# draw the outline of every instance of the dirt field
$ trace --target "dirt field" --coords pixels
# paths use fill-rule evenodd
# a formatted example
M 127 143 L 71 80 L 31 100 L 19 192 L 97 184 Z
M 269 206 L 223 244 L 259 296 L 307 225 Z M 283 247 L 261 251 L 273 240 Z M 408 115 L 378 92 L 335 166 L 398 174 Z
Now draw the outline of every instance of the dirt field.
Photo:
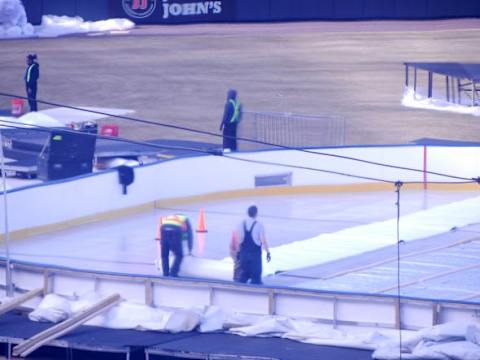
M 477 44 L 480 33 L 480 19 L 422 22 L 388 22 L 237 24 L 138 27 L 131 35 L 66 37 L 53 39 L 1 40 L 0 65 L 0 91 L 24 95 L 23 77 L 25 54 L 36 51 L 41 65 L 41 77 L 39 85 L 39 99 L 81 106 L 114 107 L 135 109 L 137 117 L 217 132 L 227 89 L 236 88 L 245 110 L 337 115 L 346 118 L 346 144 L 373 144 L 404 143 L 424 137 L 474 141 L 480 141 L 480 119 L 472 116 L 410 109 L 401 106 L 404 77 L 403 61 L 433 61 L 476 62 L 480 57 L 480 49 Z M 121 135 L 135 139 L 170 138 L 220 142 L 214 138 L 121 121 Z M 0 98 L 0 108 L 9 108 L 9 99 Z

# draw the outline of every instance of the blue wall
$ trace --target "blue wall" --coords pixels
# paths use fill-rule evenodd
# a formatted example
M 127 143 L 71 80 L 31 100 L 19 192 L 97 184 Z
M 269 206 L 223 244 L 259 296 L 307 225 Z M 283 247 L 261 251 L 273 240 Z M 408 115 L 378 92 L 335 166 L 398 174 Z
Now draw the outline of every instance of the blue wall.
M 90 21 L 106 19 L 110 17 L 108 4 L 108 0 L 23 0 L 23 2 L 27 15 L 29 21 L 35 25 L 40 24 L 42 15 L 57 15 L 80 16 L 86 20 L 92 20 Z
M 123 5 L 132 7 L 135 0 L 23 0 L 29 21 L 35 24 L 40 23 L 42 14 L 80 16 L 87 20 L 97 20 L 116 17 L 128 17 L 137 23 L 173 23 L 206 22 L 282 21 L 301 20 L 345 20 L 380 19 L 426 19 L 464 17 L 480 17 L 480 0 L 218 0 L 214 1 L 194 0 L 146 0 L 146 4 L 151 7 L 155 4 L 153 12 L 146 17 L 132 17 L 126 14 Z M 168 16 L 164 14 L 165 5 L 173 5 L 178 9 L 191 3 L 210 4 L 208 13 L 196 14 L 180 14 Z M 220 6 L 221 12 L 213 11 Z M 139 12 L 139 16 L 144 15 Z

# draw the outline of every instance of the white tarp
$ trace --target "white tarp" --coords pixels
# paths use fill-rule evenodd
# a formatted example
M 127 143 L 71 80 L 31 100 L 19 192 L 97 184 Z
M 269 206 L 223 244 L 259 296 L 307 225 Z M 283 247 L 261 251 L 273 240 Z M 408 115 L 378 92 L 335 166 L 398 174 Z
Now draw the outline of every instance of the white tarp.
M 43 15 L 41 25 L 37 26 L 33 26 L 28 22 L 24 6 L 20 0 L 0 0 L 0 39 L 5 38 L 47 37 L 55 37 L 68 34 L 89 33 L 105 33 L 124 32 L 134 28 L 135 24 L 131 21 L 127 19 L 110 19 L 98 21 L 85 21 L 80 17 L 73 17 L 49 15 Z
M 92 107 L 80 106 L 75 106 L 79 109 L 75 109 L 63 107 L 58 107 L 42 110 L 37 113 L 48 115 L 50 117 L 55 119 L 61 123 L 66 126 L 72 123 L 76 123 L 94 121 L 106 118 L 110 115 L 114 116 L 119 116 L 131 114 L 136 111 L 129 109 L 107 108 Z M 87 111 L 79 110 L 83 109 Z M 108 113 L 109 115 L 103 115 Z M 103 113 L 105 114 L 98 114 Z
M 375 350 L 373 357 L 377 359 L 401 359 L 480 360 L 480 322 L 461 323 L 452 322 L 417 331 L 402 331 L 402 353 L 400 357 L 399 332 L 391 329 L 374 329 L 357 327 L 354 332 L 310 320 L 289 318 L 284 316 L 252 315 L 226 312 L 216 306 L 187 309 L 157 308 L 123 301 L 103 314 L 90 320 L 87 325 L 119 329 L 138 329 L 177 333 L 195 330 L 202 332 L 224 331 L 243 336 L 281 337 L 312 344 Z M 89 293 L 73 301 L 55 294 L 48 294 L 29 316 L 31 320 L 40 321 L 58 322 L 82 311 L 101 299 L 100 294 Z
M 0 38 L 24 37 L 25 36 L 29 37 L 33 35 L 34 31 L 33 26 L 27 22 L 27 17 L 22 2 L 19 0 L 0 0 Z
M 396 244 L 396 219 L 391 219 L 353 227 L 332 233 L 326 233 L 309 239 L 298 241 L 275 247 L 270 248 L 272 259 L 271 263 L 264 263 L 263 275 L 269 275 L 279 271 L 291 270 L 313 266 Z M 477 197 L 413 213 L 405 216 L 401 216 L 400 239 L 407 242 L 428 237 L 447 232 L 455 227 L 459 228 L 480 221 L 480 216 L 477 211 L 480 204 L 480 197 Z M 210 279 L 214 273 L 216 278 L 232 278 L 233 261 L 229 258 L 225 258 L 220 263 L 215 265 L 215 272 L 212 271 L 210 276 L 205 276 L 206 270 L 202 270 L 202 275 Z M 199 266 L 190 270 L 188 263 L 182 269 L 186 275 L 193 275 L 193 271 L 197 272 L 200 265 L 210 266 L 214 259 L 204 264 L 194 264 Z
M 35 28 L 35 35 L 39 37 L 54 37 L 71 34 L 98 32 L 105 32 L 126 31 L 134 28 L 135 24 L 131 21 L 127 19 L 112 19 L 90 22 L 92 21 L 85 21 L 80 17 L 55 16 L 53 15 L 43 15 L 41 25 Z
M 405 88 L 404 93 L 402 100 L 402 105 L 413 108 L 422 109 L 432 110 L 445 111 L 463 114 L 468 114 L 476 116 L 480 116 L 480 111 L 479 107 L 475 106 L 474 107 L 461 104 L 456 104 L 449 102 L 445 100 L 433 98 L 428 98 L 415 93 L 413 89 L 409 88 Z
M 447 360 L 451 359 L 458 360 L 476 360 L 480 359 L 480 323 L 455 322 L 451 322 L 418 331 L 402 341 L 402 350 L 400 355 L 399 341 L 386 341 L 381 343 L 377 348 L 373 355 L 374 359 L 388 360 L 405 359 L 430 359 Z

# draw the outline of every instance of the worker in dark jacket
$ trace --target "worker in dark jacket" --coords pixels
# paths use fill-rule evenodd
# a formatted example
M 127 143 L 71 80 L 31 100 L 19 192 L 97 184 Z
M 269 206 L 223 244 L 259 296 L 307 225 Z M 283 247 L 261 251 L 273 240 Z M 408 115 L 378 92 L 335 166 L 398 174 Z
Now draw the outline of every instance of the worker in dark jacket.
M 167 216 L 161 217 L 157 231 L 157 235 L 156 239 L 159 243 L 161 255 L 161 263 L 164 276 L 168 276 L 177 277 L 179 272 L 181 263 L 183 259 L 183 240 L 187 241 L 189 254 L 190 256 L 192 254 L 193 242 L 193 236 L 191 224 L 188 218 L 183 215 L 171 215 Z M 174 261 L 171 267 L 169 263 L 169 255 L 171 251 L 174 255 Z
M 225 104 L 223 117 L 220 126 L 220 130 L 223 130 L 223 149 L 229 149 L 232 151 L 237 151 L 237 126 L 240 120 L 241 116 L 241 106 L 240 102 L 236 99 L 237 95 L 236 91 L 231 89 L 227 94 L 227 100 Z
M 266 258 L 267 262 L 271 262 L 271 256 L 265 234 L 265 230 L 263 224 L 257 220 L 258 209 L 255 205 L 248 207 L 248 218 L 241 223 L 236 234 L 236 238 L 240 240 L 239 248 L 237 257 L 239 263 L 234 265 L 240 268 L 236 270 L 238 273 L 233 280 L 245 283 L 249 281 L 253 284 L 262 284 L 261 278 L 262 268 L 262 259 L 261 254 L 263 249 L 266 253 Z
M 29 104 L 31 111 L 37 111 L 37 103 L 36 99 L 37 95 L 37 82 L 40 76 L 39 65 L 37 61 L 36 62 L 37 56 L 36 54 L 29 54 L 27 57 L 27 66 L 24 78 L 26 86 L 26 90 Z

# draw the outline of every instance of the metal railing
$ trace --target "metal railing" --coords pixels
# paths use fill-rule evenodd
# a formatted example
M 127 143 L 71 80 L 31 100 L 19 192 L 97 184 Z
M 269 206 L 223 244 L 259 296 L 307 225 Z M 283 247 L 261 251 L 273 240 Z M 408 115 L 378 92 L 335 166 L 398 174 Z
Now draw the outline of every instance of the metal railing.
M 242 138 L 246 138 L 279 145 L 299 148 L 320 147 L 341 146 L 345 144 L 346 128 L 344 118 L 335 116 L 317 115 L 306 115 L 289 113 L 244 111 L 238 127 L 237 137 Z M 238 150 L 253 150 L 272 149 L 276 147 L 262 144 L 259 144 L 238 140 Z

